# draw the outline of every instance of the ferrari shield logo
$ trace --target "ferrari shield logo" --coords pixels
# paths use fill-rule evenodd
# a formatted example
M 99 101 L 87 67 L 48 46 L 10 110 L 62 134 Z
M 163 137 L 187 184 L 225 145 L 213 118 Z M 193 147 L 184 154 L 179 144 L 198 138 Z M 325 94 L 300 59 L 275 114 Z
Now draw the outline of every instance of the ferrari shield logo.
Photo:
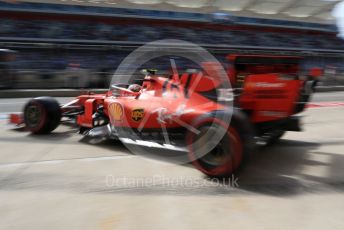
M 110 118 L 111 118 L 115 121 L 122 121 L 123 115 L 123 108 L 121 104 L 117 103 L 113 103 L 109 105 L 109 110 Z
M 133 121 L 138 122 L 144 117 L 144 109 L 135 109 L 133 110 L 132 111 L 131 116 Z

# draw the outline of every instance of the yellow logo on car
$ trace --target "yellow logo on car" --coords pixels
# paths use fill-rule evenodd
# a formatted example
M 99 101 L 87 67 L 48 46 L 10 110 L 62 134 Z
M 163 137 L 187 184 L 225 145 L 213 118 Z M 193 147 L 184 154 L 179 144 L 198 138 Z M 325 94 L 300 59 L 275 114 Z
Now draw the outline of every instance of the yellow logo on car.
M 118 103 L 113 103 L 109 105 L 109 114 L 111 118 L 115 121 L 122 121 L 123 117 L 123 113 L 124 113 L 122 105 Z
M 144 109 L 134 109 L 133 111 L 132 109 L 131 116 L 133 121 L 137 122 L 141 120 L 142 120 L 142 119 L 144 116 Z

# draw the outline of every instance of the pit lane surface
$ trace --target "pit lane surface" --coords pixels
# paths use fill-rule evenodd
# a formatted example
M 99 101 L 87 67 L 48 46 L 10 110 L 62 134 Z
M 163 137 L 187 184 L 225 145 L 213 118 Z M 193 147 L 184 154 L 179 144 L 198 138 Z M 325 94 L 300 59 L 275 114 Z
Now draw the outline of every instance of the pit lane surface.
M 180 165 L 163 161 L 157 161 L 140 156 L 133 155 L 120 143 L 106 142 L 95 145 L 81 141 L 82 137 L 71 127 L 60 127 L 54 134 L 47 136 L 34 136 L 8 126 L 4 118 L 8 112 L 19 111 L 26 99 L 0 99 L 0 200 L 0 229 L 238 229 L 344 229 L 344 128 L 344 107 L 329 104 L 329 102 L 344 102 L 344 93 L 317 93 L 312 101 L 323 103 L 323 107 L 312 108 L 304 112 L 305 131 L 301 133 L 288 132 L 275 146 L 261 149 L 252 155 L 241 172 L 229 184 L 208 179 L 188 165 Z M 70 99 L 62 97 L 62 102 Z

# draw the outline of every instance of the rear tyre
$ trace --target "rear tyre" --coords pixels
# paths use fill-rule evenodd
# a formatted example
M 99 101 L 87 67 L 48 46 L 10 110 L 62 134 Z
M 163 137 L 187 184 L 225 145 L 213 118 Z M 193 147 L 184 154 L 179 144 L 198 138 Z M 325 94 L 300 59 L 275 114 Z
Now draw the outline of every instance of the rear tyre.
M 39 97 L 30 100 L 24 107 L 24 121 L 27 128 L 31 133 L 36 134 L 46 134 L 51 132 L 57 128 L 60 123 L 61 117 L 61 112 L 60 107 L 57 101 L 50 97 Z
M 221 120 L 219 120 L 212 116 L 203 117 L 197 121 L 194 127 L 199 130 L 199 134 L 191 133 L 188 134 L 189 157 L 193 165 L 199 170 L 208 176 L 213 177 L 229 177 L 239 169 L 243 161 L 247 156 L 247 154 L 253 150 L 253 133 L 248 120 L 241 112 L 237 111 L 233 115 L 230 124 L 226 124 Z M 219 133 L 224 133 L 213 149 L 202 151 L 202 145 L 208 145 L 207 140 L 213 140 L 210 138 Z

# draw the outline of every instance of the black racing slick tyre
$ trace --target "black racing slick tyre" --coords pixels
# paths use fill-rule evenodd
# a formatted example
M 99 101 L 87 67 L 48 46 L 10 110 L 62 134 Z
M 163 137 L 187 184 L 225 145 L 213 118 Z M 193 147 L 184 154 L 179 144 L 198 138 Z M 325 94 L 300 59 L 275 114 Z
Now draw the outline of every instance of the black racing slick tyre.
M 26 127 L 31 133 L 36 134 L 47 134 L 51 132 L 57 128 L 60 123 L 61 117 L 61 111 L 59 103 L 53 98 L 49 97 L 39 97 L 30 100 L 25 106 L 23 116 L 24 116 L 24 120 Z
M 247 156 L 249 152 L 253 151 L 254 144 L 253 133 L 250 123 L 246 116 L 238 110 L 235 110 L 231 118 L 230 124 L 227 124 L 223 121 L 210 114 L 201 117 L 194 122 L 194 127 L 200 132 L 197 134 L 189 132 L 187 136 L 189 158 L 194 166 L 203 173 L 211 177 L 229 177 L 239 169 L 242 163 Z M 216 143 L 215 147 L 212 146 L 205 150 L 201 148 L 207 145 L 213 136 L 218 133 L 222 133 L 223 134 Z

